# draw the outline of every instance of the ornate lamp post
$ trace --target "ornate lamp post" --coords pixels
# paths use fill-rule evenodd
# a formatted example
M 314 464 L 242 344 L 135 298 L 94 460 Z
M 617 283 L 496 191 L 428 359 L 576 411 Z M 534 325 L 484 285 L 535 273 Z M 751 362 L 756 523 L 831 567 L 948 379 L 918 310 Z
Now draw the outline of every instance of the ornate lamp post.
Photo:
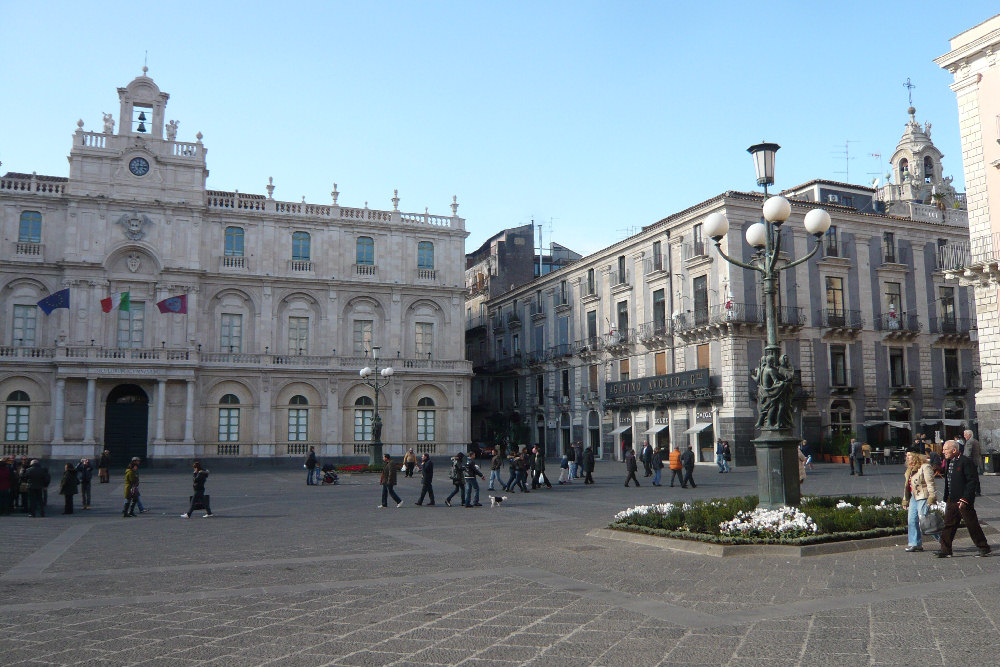
M 378 362 L 379 346 L 372 346 L 372 358 L 374 365 L 374 369 L 367 366 L 360 370 L 360 375 L 366 385 L 374 389 L 374 415 L 372 424 L 369 465 L 382 464 L 382 442 L 381 438 L 382 428 L 382 422 L 379 412 L 379 398 L 381 390 L 389 383 L 394 371 L 392 367 L 388 366 L 379 371 Z M 379 381 L 379 374 L 383 379 Z
M 709 215 L 704 224 L 705 233 L 714 240 L 718 252 L 728 263 L 761 273 L 765 303 L 766 345 L 758 367 L 750 373 L 758 384 L 758 417 L 756 428 L 760 429 L 760 436 L 754 440 L 758 477 L 759 507 L 798 506 L 801 498 L 798 476 L 797 439 L 792 434 L 793 424 L 791 402 L 794 372 L 787 356 L 781 354 L 777 336 L 778 314 L 776 304 L 777 283 L 780 271 L 789 269 L 810 259 L 819 249 L 823 234 L 830 228 L 830 215 L 823 208 L 808 211 L 804 220 L 805 229 L 816 238 L 816 244 L 809 254 L 797 260 L 778 265 L 781 248 L 780 226 L 790 217 L 791 205 L 784 197 L 768 197 L 767 186 L 774 183 L 774 155 L 779 148 L 778 144 L 762 143 L 747 149 L 753 157 L 757 175 L 757 184 L 764 186 L 763 222 L 754 223 L 746 231 L 746 241 L 757 250 L 751 263 L 747 264 L 726 255 L 721 248 L 721 240 L 729 232 L 729 222 L 724 214 L 717 212 Z

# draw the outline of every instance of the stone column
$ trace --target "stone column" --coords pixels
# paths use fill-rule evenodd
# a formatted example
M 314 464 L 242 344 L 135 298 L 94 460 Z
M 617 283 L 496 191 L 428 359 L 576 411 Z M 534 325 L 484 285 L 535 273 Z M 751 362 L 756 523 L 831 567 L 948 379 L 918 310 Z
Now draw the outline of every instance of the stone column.
M 53 402 L 53 444 L 62 444 L 64 441 L 64 415 L 65 393 L 65 379 L 60 378 L 56 380 L 56 390 Z
M 186 385 L 185 419 L 184 436 L 184 444 L 194 444 L 194 409 L 195 391 L 194 393 L 195 384 L 195 380 L 187 380 Z
M 84 442 L 88 444 L 95 443 L 94 433 L 96 390 L 96 378 L 87 378 L 87 387 L 85 413 L 84 434 Z
M 162 444 L 164 440 L 165 406 L 166 400 L 166 380 L 160 380 L 157 382 L 156 403 L 156 429 L 155 442 Z

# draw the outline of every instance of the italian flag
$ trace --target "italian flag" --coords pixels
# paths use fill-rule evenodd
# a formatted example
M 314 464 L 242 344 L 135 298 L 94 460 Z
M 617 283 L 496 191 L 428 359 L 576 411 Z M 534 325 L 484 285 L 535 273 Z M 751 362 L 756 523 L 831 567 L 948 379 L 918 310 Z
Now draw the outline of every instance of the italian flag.
M 130 292 L 124 292 L 122 293 L 116 293 L 107 298 L 101 300 L 102 311 L 106 313 L 110 312 L 115 309 L 123 311 L 130 311 Z

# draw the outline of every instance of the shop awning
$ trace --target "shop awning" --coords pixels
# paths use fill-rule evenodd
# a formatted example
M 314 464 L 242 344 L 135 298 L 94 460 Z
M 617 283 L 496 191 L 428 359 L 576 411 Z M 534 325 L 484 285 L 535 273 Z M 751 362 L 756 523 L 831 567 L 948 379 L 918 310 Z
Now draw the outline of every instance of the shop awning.
M 611 431 L 610 435 L 618 435 L 632 428 L 630 424 L 628 425 L 622 425 Z
M 655 424 L 648 429 L 644 431 L 644 434 L 652 434 L 657 433 L 667 427 L 666 423 L 661 424 Z
M 911 429 L 911 425 L 909 422 L 891 421 L 885 422 L 890 426 L 900 429 Z
M 685 431 L 685 434 L 693 434 L 700 433 L 708 428 L 713 426 L 712 422 L 706 422 L 702 423 L 697 423 L 693 426 Z
M 924 418 L 920 421 L 922 425 L 935 425 L 941 423 L 943 420 L 939 418 Z
M 887 423 L 886 421 L 882 420 L 875 420 L 873 421 L 866 421 L 862 424 L 866 427 L 876 427 L 881 426 Z
M 957 419 L 944 419 L 940 421 L 942 421 L 944 425 L 949 426 L 961 426 L 965 424 L 965 420 Z

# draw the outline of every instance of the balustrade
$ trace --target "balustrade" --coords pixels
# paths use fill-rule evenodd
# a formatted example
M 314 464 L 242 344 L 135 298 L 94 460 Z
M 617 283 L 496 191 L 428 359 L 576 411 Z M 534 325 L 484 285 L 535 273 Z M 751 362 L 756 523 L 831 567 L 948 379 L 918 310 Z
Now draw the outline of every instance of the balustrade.
M 436 280 L 436 269 L 417 268 L 417 278 L 421 280 Z

